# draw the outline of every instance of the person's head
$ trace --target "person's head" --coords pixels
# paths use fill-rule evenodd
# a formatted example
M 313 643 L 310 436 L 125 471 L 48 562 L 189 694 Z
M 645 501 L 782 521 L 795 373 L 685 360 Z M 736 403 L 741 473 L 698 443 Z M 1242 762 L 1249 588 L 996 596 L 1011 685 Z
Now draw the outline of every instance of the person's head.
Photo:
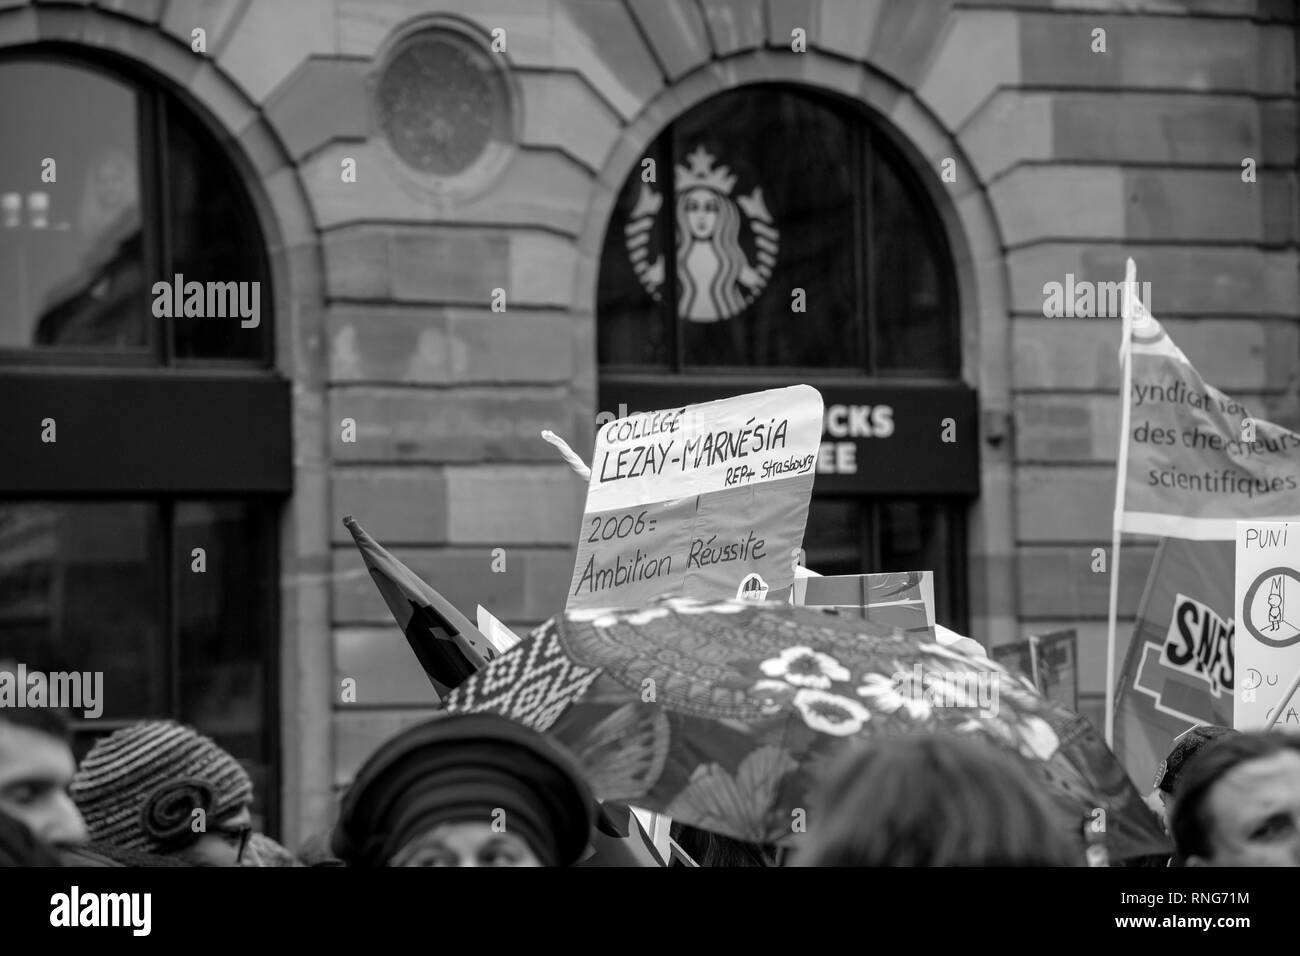
M 670 831 L 672 837 L 687 855 L 701 867 L 763 867 L 776 865 L 776 853 L 764 845 L 746 842 L 720 834 L 673 821 Z
M 136 165 L 123 149 L 107 148 L 92 156 L 86 167 L 81 206 L 79 215 L 81 232 L 88 238 L 95 238 L 120 217 L 138 206 L 138 189 Z
M 61 712 L 46 707 L 0 709 L 0 810 L 21 823 L 44 843 L 69 846 L 87 840 L 87 831 L 81 814 L 69 795 L 69 789 L 77 766 L 70 746 L 68 725 Z
M 595 817 L 595 802 L 575 762 L 553 742 L 527 727 L 493 714 L 446 715 L 408 729 L 384 744 L 362 766 L 344 800 L 331 843 L 334 853 L 350 866 L 568 866 L 576 863 L 587 847 Z
M 1229 727 L 1217 725 L 1197 725 L 1176 738 L 1174 745 L 1165 759 L 1160 762 L 1155 775 L 1154 786 L 1167 809 L 1171 806 L 1172 800 L 1183 771 L 1188 762 L 1208 744 L 1221 737 L 1238 733 Z
M 175 855 L 202 866 L 237 866 L 251 835 L 250 806 L 253 794 L 251 780 L 236 759 L 210 739 L 187 727 L 171 721 L 147 721 L 125 727 L 98 741 L 86 757 L 72 782 L 71 793 L 83 815 L 94 841 L 160 855 Z
M 847 754 L 822 782 L 821 791 L 808 816 L 806 837 L 793 863 L 800 866 L 1082 866 L 1082 843 L 1076 845 L 1018 759 L 979 739 L 938 735 L 883 738 Z
M 1153 784 L 1154 788 L 1145 800 L 1146 804 L 1159 819 L 1166 833 L 1169 834 L 1169 814 L 1172 806 L 1174 793 L 1184 767 L 1191 758 L 1210 742 L 1222 736 L 1237 733 L 1229 727 L 1218 725 L 1197 725 L 1175 738 L 1174 746 L 1157 768 Z
M 1179 780 L 1170 817 L 1171 832 L 1180 862 L 1189 866 L 1300 866 L 1300 738 L 1279 732 L 1252 732 L 1225 735 L 1207 745 L 1188 763 Z

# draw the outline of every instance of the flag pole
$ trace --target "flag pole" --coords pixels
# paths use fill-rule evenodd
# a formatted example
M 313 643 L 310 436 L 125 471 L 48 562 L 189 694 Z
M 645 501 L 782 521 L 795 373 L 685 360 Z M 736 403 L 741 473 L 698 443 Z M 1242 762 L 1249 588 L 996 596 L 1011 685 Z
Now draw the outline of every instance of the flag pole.
M 1121 532 L 1125 501 L 1131 414 L 1132 371 L 1131 348 L 1132 296 L 1136 295 L 1136 265 L 1131 257 L 1127 259 L 1121 311 L 1122 322 L 1121 363 L 1121 421 L 1117 462 L 1116 487 L 1112 531 L 1109 599 L 1107 629 L 1107 654 L 1105 710 L 1105 742 L 1108 748 L 1114 747 L 1115 662 Z
M 1043 688 L 1039 681 L 1038 650 L 1038 636 L 1031 634 L 1028 639 L 1030 654 L 1032 678 L 1036 688 L 1041 692 Z

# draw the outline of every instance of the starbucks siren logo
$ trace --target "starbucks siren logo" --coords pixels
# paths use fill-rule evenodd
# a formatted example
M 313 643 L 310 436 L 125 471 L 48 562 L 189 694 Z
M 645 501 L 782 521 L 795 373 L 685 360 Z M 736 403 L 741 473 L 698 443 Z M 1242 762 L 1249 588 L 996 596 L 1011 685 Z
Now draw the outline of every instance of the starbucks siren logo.
M 697 322 L 715 322 L 735 317 L 756 299 L 769 282 L 779 249 L 779 232 L 757 186 L 747 195 L 732 197 L 737 177 L 725 166 L 714 166 L 714 158 L 700 145 L 687 158 L 690 167 L 675 166 L 675 206 L 677 282 L 680 290 L 678 308 L 680 317 Z M 649 263 L 651 230 L 663 204 L 663 196 L 651 184 L 642 182 L 640 195 L 625 228 L 626 247 L 636 276 L 653 299 L 660 300 L 665 279 L 665 266 L 662 254 Z M 751 264 L 741 244 L 742 223 L 747 229 L 755 251 L 755 263 Z

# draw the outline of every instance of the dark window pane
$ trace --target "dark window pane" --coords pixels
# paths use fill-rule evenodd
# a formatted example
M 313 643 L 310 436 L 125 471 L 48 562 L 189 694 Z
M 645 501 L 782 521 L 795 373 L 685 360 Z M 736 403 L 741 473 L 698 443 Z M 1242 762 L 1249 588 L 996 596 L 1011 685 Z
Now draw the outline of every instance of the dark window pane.
M 178 632 L 180 719 L 212 737 L 244 763 L 254 780 L 259 810 L 272 798 L 266 735 L 265 695 L 266 691 L 265 642 L 269 607 L 275 582 L 267 533 L 269 519 L 262 507 L 244 502 L 181 502 L 175 508 L 174 553 L 177 564 L 176 616 Z M 202 548 L 205 571 L 195 571 L 195 549 Z
M 667 141 L 672 143 L 671 171 L 658 164 L 655 183 L 642 183 L 643 164 L 635 166 L 620 196 L 603 247 L 598 296 L 601 365 L 675 365 L 664 319 L 665 307 L 677 313 L 686 366 L 857 367 L 862 361 L 855 227 L 860 203 L 856 194 L 857 128 L 842 112 L 814 98 L 770 88 L 737 91 L 717 96 L 680 118 L 646 156 L 659 161 Z M 803 313 L 793 311 L 793 292 L 801 289 Z
M 806 96 L 777 90 L 741 90 L 717 96 L 680 119 L 674 126 L 675 222 L 679 314 L 687 366 L 855 366 L 858 362 L 855 290 L 853 173 L 854 130 L 840 112 Z M 792 292 L 802 288 L 807 312 L 792 312 Z
M 255 815 L 260 822 L 272 814 L 277 792 L 268 727 L 268 649 L 273 648 L 275 571 L 273 514 L 269 505 L 233 502 L 131 503 L 0 502 L 0 659 L 26 664 L 33 671 L 102 671 L 102 716 L 89 721 L 76 711 L 76 753 L 84 756 L 96 738 L 137 720 L 172 718 L 187 723 L 215 739 L 245 764 L 256 787 Z M 194 571 L 194 548 L 204 548 L 205 571 Z M 162 520 L 171 514 L 170 544 Z M 175 638 L 170 638 L 169 612 L 176 625 Z M 176 565 L 168 572 L 165 563 L 168 551 Z
M 951 545 L 946 503 L 940 499 L 915 499 L 911 500 L 884 500 L 879 503 L 879 534 L 880 572 L 920 571 L 929 570 L 934 572 L 936 613 L 940 624 L 951 625 L 953 621 L 953 576 L 956 571 Z
M 176 107 L 168 109 L 167 144 L 169 203 L 170 271 L 159 278 L 173 285 L 175 273 L 183 276 L 184 283 L 205 283 L 205 316 L 181 316 L 162 320 L 171 324 L 176 358 L 233 359 L 260 359 L 269 355 L 272 293 L 263 271 L 261 237 L 241 186 L 221 148 L 193 117 Z M 257 327 L 244 328 L 242 321 L 253 322 L 252 309 L 257 308 Z M 231 300 L 231 292 L 239 292 L 242 311 Z
M 872 172 L 873 216 L 870 226 L 876 345 L 875 366 L 881 370 L 918 371 L 946 375 L 959 373 L 959 352 L 956 325 L 956 307 L 946 281 L 948 268 L 945 241 L 921 204 L 926 200 L 920 186 L 902 178 L 882 154 Z
M 81 349 L 116 351 L 144 350 L 149 346 L 150 320 L 142 254 L 139 158 L 137 154 L 137 99 L 131 87 L 92 70 L 53 62 L 0 62 L 0 123 L 4 146 L 0 153 L 0 297 L 0 348 Z M 54 159 L 54 182 L 42 182 L 43 160 Z
M 6 655 L 42 671 L 102 671 L 103 720 L 164 713 L 168 705 L 163 595 L 162 540 L 157 507 L 142 503 L 22 503 L 0 503 L 0 646 Z
M 860 574 L 872 571 L 870 555 L 864 553 L 864 545 L 870 540 L 866 528 L 867 510 L 860 501 L 848 499 L 831 499 L 814 497 L 811 501 L 804 539 L 807 567 L 823 575 Z
M 966 574 L 963 547 L 957 536 L 952 503 L 942 499 L 828 498 L 813 496 L 804 538 L 807 567 L 823 575 L 839 575 L 933 570 L 937 623 L 960 629 L 966 624 L 960 585 Z
M 598 286 L 598 358 L 602 366 L 672 366 L 675 361 L 665 323 L 666 312 L 661 304 L 666 276 L 663 252 L 667 218 L 655 213 L 664 199 L 659 185 L 641 183 L 642 165 L 638 165 L 624 186 L 610 220 L 603 246 Z M 647 155 L 656 159 L 657 150 Z

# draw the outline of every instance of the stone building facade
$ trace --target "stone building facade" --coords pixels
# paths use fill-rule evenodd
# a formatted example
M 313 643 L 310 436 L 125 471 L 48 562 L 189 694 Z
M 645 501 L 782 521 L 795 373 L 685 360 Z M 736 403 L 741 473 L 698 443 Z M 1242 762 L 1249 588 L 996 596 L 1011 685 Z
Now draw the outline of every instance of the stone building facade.
M 1285 424 L 1300 420 L 1300 274 L 1297 270 L 1297 20 L 1286 0 L 415 0 L 116 0 L 52 3 L 0 1 L 0 60 L 66 55 L 109 69 L 136 69 L 203 119 L 247 192 L 263 242 L 272 297 L 262 316 L 274 334 L 270 377 L 287 385 L 285 481 L 275 487 L 278 584 L 267 671 L 280 832 L 292 842 L 328 821 L 337 791 L 378 741 L 428 711 L 429 693 L 341 522 L 347 513 L 469 614 L 479 602 L 514 626 L 538 622 L 564 605 L 584 487 L 537 434 L 550 427 L 585 454 L 605 397 L 619 398 L 599 360 L 601 259 L 622 192 L 663 130 L 723 93 L 779 87 L 827 99 L 881 141 L 941 230 L 960 356 L 947 384 L 972 403 L 959 437 L 975 486 L 951 490 L 960 528 L 952 613 L 975 638 L 993 645 L 1064 627 L 1078 628 L 1081 710 L 1100 723 L 1108 575 L 1092 572 L 1093 548 L 1108 547 L 1118 423 L 1118 319 L 1045 317 L 1045 283 L 1117 281 L 1130 254 L 1153 289 L 1151 307 L 1206 379 Z M 939 432 L 943 409 L 908 413 L 911 380 L 866 377 L 845 384 L 846 405 L 886 393 L 904 430 L 857 446 L 857 474 L 924 467 L 923 428 Z M 1152 542 L 1134 538 L 1121 566 L 1121 632 L 1130 627 L 1153 554 Z M 0 481 L 0 497 L 16 501 L 72 493 L 95 500 L 94 479 L 47 486 L 34 474 Z M 5 409 L 5 457 L 39 453 L 12 435 L 33 433 L 40 415 L 22 404 Z M 34 374 L 19 355 L 8 356 L 0 380 Z M 358 703 L 341 702 L 339 682 L 357 678 Z M 815 371 L 772 375 L 822 387 Z M 876 485 L 843 483 L 867 501 Z M 492 573 L 494 549 L 504 549 L 505 572 Z M 1244 159 L 1254 159 L 1255 182 L 1242 182 Z M 846 410 L 826 437 L 843 437 Z

